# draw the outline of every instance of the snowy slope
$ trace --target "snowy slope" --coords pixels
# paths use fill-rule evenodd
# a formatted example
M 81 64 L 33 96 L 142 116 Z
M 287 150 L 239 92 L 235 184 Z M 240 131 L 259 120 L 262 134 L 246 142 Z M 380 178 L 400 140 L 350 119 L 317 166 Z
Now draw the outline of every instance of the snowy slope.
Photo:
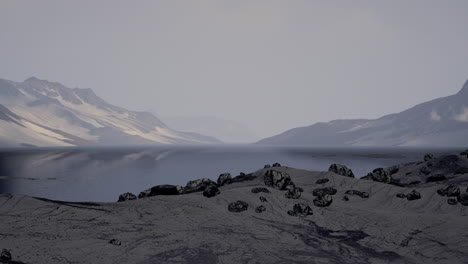
M 33 77 L 23 82 L 14 82 L 0 79 L 0 103 L 5 116 L 8 116 L 10 121 L 0 120 L 0 145 L 9 145 L 28 144 L 42 146 L 71 145 L 88 145 L 92 144 L 105 145 L 163 144 L 195 144 L 220 143 L 217 139 L 192 133 L 179 132 L 170 128 L 150 113 L 131 111 L 112 105 L 95 95 L 92 89 L 68 88 L 60 84 L 37 79 Z

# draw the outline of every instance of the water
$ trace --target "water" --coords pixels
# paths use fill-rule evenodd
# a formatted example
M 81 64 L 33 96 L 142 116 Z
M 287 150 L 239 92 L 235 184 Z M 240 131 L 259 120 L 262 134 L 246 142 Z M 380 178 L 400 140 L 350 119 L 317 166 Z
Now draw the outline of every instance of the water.
M 0 154 L 0 193 L 26 194 L 32 196 L 71 201 L 116 201 L 119 194 L 130 191 L 136 194 L 143 190 L 158 184 L 174 184 L 185 185 L 187 181 L 204 177 L 216 180 L 219 174 L 229 171 L 234 177 L 241 172 L 250 173 L 262 168 L 266 164 L 278 162 L 286 166 L 309 170 L 326 171 L 332 162 L 346 165 L 352 169 L 357 177 L 361 177 L 378 167 L 385 167 L 406 162 L 420 161 L 426 152 L 437 154 L 461 151 L 457 149 L 348 148 L 341 149 L 335 148 L 317 148 L 246 146 L 236 146 L 176 146 L 81 148 L 77 147 L 67 148 L 1 149 Z

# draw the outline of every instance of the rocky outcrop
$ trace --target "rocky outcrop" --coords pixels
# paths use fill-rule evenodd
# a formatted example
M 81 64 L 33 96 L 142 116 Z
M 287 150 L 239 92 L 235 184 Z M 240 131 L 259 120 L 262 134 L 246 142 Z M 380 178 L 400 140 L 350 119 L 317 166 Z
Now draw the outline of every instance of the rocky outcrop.
M 312 193 L 314 197 L 315 196 L 322 196 L 327 194 L 330 195 L 335 195 L 337 192 L 337 190 L 331 187 L 325 187 L 323 188 L 318 188 L 314 189 Z
M 238 201 L 231 203 L 228 204 L 228 211 L 233 212 L 239 212 L 246 211 L 248 208 L 248 204 L 246 202 L 238 200 Z
M 318 207 L 328 207 L 333 201 L 332 196 L 328 194 L 327 194 L 320 196 L 316 197 L 313 201 L 314 205 Z
M 434 155 L 430 153 L 426 154 L 424 156 L 424 161 L 426 162 L 432 160 L 434 157 Z
M 0 260 L 7 261 L 8 261 L 12 260 L 12 256 L 10 250 L 4 249 L 3 248 L 0 254 Z
M 377 182 L 388 183 L 393 183 L 393 179 L 391 175 L 389 175 L 385 169 L 381 168 L 376 168 L 378 169 L 374 169 L 371 173 L 366 174 L 368 175 L 362 178 L 363 179 L 368 180 L 372 180 Z
M 329 180 L 329 179 L 324 178 L 322 179 L 318 179 L 316 182 L 316 184 L 324 184 L 330 181 Z
M 279 163 L 274 163 L 273 162 L 272 167 L 281 167 L 281 164 Z
M 306 204 L 300 203 L 293 205 L 293 209 L 288 211 L 288 215 L 293 216 L 305 217 L 309 215 L 313 215 L 313 212 L 311 208 Z
M 332 164 L 329 168 L 328 172 L 332 172 L 343 176 L 350 177 L 354 178 L 355 177 L 352 171 L 352 170 L 347 167 L 343 165 L 337 164 Z
M 271 168 L 271 165 L 267 164 L 265 166 L 264 164 L 264 169 Z
M 203 192 L 203 196 L 208 197 L 208 198 L 213 197 L 221 193 L 216 185 L 208 185 Z
M 259 200 L 262 202 L 267 202 L 267 199 L 265 197 L 261 196 L 260 195 Z
M 222 173 L 224 174 L 220 174 L 217 180 L 218 187 L 219 186 L 221 186 L 229 184 L 232 182 L 232 178 L 230 173 Z
M 265 206 L 261 205 L 255 208 L 255 210 L 256 213 L 261 213 L 265 211 L 266 211 L 266 210 Z
M 257 178 L 255 175 L 251 174 L 239 173 L 241 174 L 237 176 L 232 179 L 231 182 L 232 183 L 242 182 L 249 181 L 253 180 Z
M 266 186 L 269 186 L 279 190 L 286 190 L 288 186 L 289 186 L 293 184 L 290 177 L 288 173 L 272 170 L 267 170 L 264 176 L 264 182 Z
M 120 240 L 116 239 L 112 239 L 108 242 L 113 245 L 120 246 L 122 244 Z
M 356 190 L 347 190 L 345 193 L 345 194 L 350 195 L 356 195 L 361 197 L 362 198 L 369 198 L 369 193 Z
M 132 193 L 128 192 L 127 193 L 121 194 L 118 199 L 118 202 L 121 202 L 126 201 L 133 200 L 137 199 L 137 196 Z
M 291 186 L 293 187 L 289 188 L 285 194 L 285 197 L 289 199 L 299 199 L 301 197 L 302 189 L 300 188 L 296 188 L 295 186 Z
M 419 192 L 415 190 L 411 190 L 413 191 L 409 193 L 406 195 L 407 200 L 410 201 L 414 200 L 421 199 L 421 196 Z
M 254 193 L 261 193 L 261 192 L 265 193 L 269 193 L 271 192 L 267 189 L 269 188 L 261 187 L 255 187 L 251 189 L 251 192 Z
M 175 185 L 158 185 L 151 188 L 141 192 L 138 196 L 138 198 L 143 198 L 155 196 L 160 195 L 177 195 L 182 194 L 183 190 L 181 186 Z
M 194 181 L 189 181 L 185 187 L 184 186 L 183 192 L 186 193 L 200 192 L 205 190 L 208 186 L 212 185 L 216 185 L 217 184 L 213 181 L 207 178 L 201 178 L 203 179 L 192 180 Z
M 458 186 L 454 185 L 451 184 L 444 188 L 439 189 L 438 188 L 437 193 L 442 196 L 453 197 L 458 197 L 460 194 L 460 189 Z

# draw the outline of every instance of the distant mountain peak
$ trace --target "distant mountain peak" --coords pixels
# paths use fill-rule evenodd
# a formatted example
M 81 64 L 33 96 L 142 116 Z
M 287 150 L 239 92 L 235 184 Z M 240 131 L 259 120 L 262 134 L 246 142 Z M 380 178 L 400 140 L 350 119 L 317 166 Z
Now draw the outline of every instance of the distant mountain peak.
M 460 91 L 459 92 L 458 94 L 461 95 L 468 96 L 468 80 L 467 80 Z

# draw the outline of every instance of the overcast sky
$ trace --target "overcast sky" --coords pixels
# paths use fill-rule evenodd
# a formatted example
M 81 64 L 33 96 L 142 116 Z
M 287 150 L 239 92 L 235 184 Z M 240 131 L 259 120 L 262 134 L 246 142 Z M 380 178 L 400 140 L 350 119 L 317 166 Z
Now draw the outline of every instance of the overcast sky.
M 267 137 L 291 128 L 334 119 L 355 118 L 373 118 L 399 111 L 424 101 L 456 93 L 468 78 L 468 0 L 458 0 L 318 1 L 152 1 L 95 1 L 1 0 L 0 5 L 0 78 L 21 81 L 31 76 L 59 82 L 71 87 L 91 88 L 100 96 L 109 102 L 132 110 L 155 110 L 161 118 L 179 116 L 191 117 L 213 115 L 247 124 L 259 137 Z

